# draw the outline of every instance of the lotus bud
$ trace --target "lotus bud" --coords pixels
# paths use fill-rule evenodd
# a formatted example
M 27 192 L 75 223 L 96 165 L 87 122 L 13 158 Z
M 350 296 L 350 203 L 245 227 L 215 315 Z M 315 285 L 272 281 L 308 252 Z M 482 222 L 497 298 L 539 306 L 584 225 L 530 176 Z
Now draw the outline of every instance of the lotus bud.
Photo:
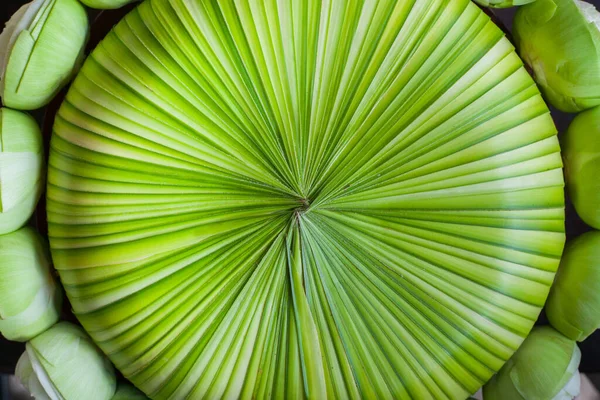
M 81 0 L 82 3 L 91 8 L 98 9 L 117 9 L 134 2 L 138 1 L 140 0 Z
M 475 0 L 476 3 L 480 5 L 485 7 L 496 8 L 507 8 L 517 6 L 521 6 L 532 2 L 536 0 Z
M 84 46 L 88 36 L 89 25 L 86 10 L 77 0 L 34 0 L 20 8 L 8 22 L 0 37 L 0 93 L 4 105 L 12 108 L 26 110 L 35 109 L 46 105 L 71 78 L 83 58 Z
M 546 306 L 547 315 L 552 325 L 566 336 L 574 340 L 583 341 L 600 326 L 600 232 L 592 231 L 582 235 L 568 243 L 562 258 L 559 270 L 551 290 Z
M 521 56 L 532 68 L 537 82 L 549 102 L 558 109 L 568 112 L 578 112 L 600 104 L 600 15 L 593 5 L 579 0 L 539 0 L 520 8 L 517 12 L 514 20 L 513 31 L 515 42 Z
M 112 365 L 81 328 L 67 322 L 60 322 L 26 344 L 26 351 L 21 357 L 17 365 L 16 374 L 23 384 L 36 399 L 66 400 L 75 399 L 98 400 L 111 400 L 116 391 L 116 378 Z
M 511 358 L 500 370 L 483 388 L 483 399 L 488 400 L 570 400 L 577 396 L 580 390 L 580 379 L 578 370 L 581 354 L 576 342 L 566 337 L 550 326 L 534 328 L 530 334 Z
M 111 400 L 148 400 L 147 396 L 140 391 L 132 385 L 127 383 L 120 383 L 117 388 L 117 390 L 115 394 Z
M 32 214 L 43 190 L 44 170 L 43 144 L 40 130 L 35 120 L 30 116 L 24 113 L 2 107 L 0 111 L 0 235 L 15 231 L 24 225 Z
M 562 152 L 565 168 L 566 181 L 568 192 L 578 214 L 585 223 L 600 230 L 600 107 L 595 108 L 584 112 L 575 117 L 568 129 L 562 144 Z
M 15 232 L 0 236 L 0 333 L 8 339 L 18 341 L 27 341 L 48 329 L 58 321 L 62 299 L 62 291 L 55 281 L 50 271 L 50 263 L 49 250 L 37 232 L 28 226 Z

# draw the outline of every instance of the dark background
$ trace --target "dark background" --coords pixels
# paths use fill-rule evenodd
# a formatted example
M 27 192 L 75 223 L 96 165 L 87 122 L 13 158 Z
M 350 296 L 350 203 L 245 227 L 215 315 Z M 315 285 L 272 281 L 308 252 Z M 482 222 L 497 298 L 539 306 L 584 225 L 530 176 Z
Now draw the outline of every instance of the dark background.
M 102 38 L 111 27 L 131 6 L 124 9 L 100 13 L 90 10 L 90 19 L 93 28 L 88 51 Z M 581 372 L 600 372 L 600 329 L 584 342 L 579 344 L 582 351 L 582 360 L 580 368 Z M 20 343 L 8 342 L 0 336 L 0 374 L 12 374 L 18 358 L 24 350 L 24 345 Z M 590 229 L 579 219 L 567 198 L 567 219 L 566 224 L 567 238 L 570 239 Z M 47 117 L 44 109 L 31 112 L 44 128 L 45 139 L 49 140 L 51 129 L 53 112 L 60 104 L 61 100 L 60 96 L 48 108 Z M 17 9 L 30 0 L 0 0 L 0 28 L 4 24 Z M 492 18 L 497 18 L 496 22 L 503 27 L 509 36 L 512 25 L 512 19 L 515 9 L 493 10 Z M 552 114 L 560 134 L 565 131 L 574 115 L 567 114 L 552 110 Z M 45 233 L 45 220 L 42 212 L 38 212 L 38 216 L 34 222 L 38 224 L 41 231 Z M 543 312 L 539 319 L 537 324 L 547 324 L 547 320 Z M 65 308 L 64 319 L 71 319 L 68 304 Z M 600 0 L 586 0 L 599 8 L 600 8 Z M 2 386 L 0 381 L 0 399 L 3 398 L 1 390 Z

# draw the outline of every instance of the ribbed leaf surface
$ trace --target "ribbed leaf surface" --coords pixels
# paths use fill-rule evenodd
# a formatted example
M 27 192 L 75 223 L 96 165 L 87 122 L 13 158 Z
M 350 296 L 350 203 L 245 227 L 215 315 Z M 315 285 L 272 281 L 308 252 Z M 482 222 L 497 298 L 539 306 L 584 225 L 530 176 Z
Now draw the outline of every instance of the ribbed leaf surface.
M 479 8 L 467 0 L 403 0 L 399 1 L 147 0 L 121 21 L 90 56 L 70 90 L 55 122 L 48 182 L 48 216 L 53 258 L 75 311 L 86 330 L 126 377 L 152 398 L 466 398 L 497 371 L 527 336 L 546 298 L 564 245 L 562 165 L 554 125 L 542 98 L 507 39 Z

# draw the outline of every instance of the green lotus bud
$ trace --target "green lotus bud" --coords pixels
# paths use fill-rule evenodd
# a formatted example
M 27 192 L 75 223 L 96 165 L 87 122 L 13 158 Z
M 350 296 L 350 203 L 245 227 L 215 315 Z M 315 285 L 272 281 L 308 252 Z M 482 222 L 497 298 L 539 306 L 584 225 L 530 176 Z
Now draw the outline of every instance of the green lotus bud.
M 580 390 L 580 381 L 578 369 L 581 353 L 574 340 L 569 339 L 551 327 L 535 327 L 517 351 L 501 369 L 483 388 L 483 399 L 488 400 L 570 400 L 577 396 Z
M 515 42 L 521 56 L 533 69 L 536 81 L 551 104 L 562 111 L 577 112 L 600 104 L 600 15 L 593 5 L 580 0 L 539 0 L 518 10 L 514 20 L 513 31 Z
M 70 79 L 82 59 L 84 47 L 88 34 L 88 18 L 84 7 L 76 0 L 35 0 L 20 8 L 8 22 L 0 37 L 0 92 L 4 105 L 18 109 L 35 109 L 47 104 Z
M 598 178 L 600 174 L 600 107 L 595 108 L 584 112 L 575 117 L 568 129 L 562 144 L 562 154 L 564 159 L 567 188 L 572 201 L 579 216 L 589 225 L 600 230 L 600 182 Z
M 50 260 L 48 248 L 36 231 L 28 226 L 15 232 L 0 236 L 0 333 L 10 340 L 21 341 L 27 341 L 46 330 L 58 321 L 62 299 L 62 291 L 53 278 L 50 271 Z
M 62 400 L 66 399 L 107 400 L 112 399 L 116 388 L 116 379 L 112 365 L 94 344 L 84 331 L 80 327 L 62 321 L 27 343 L 25 352 L 19 360 L 16 371 L 16 375 L 35 398 L 40 399 Z
M 82 3 L 91 8 L 100 9 L 116 9 L 139 0 L 81 0 Z
M 581 236 L 568 243 L 562 258 L 559 270 L 546 305 L 547 315 L 552 325 L 566 336 L 574 340 L 583 341 L 600 326 L 600 232 L 592 231 Z
M 16 230 L 25 224 L 32 214 L 35 208 L 43 189 L 44 169 L 43 145 L 40 130 L 35 120 L 30 116 L 24 113 L 5 108 L 1 108 L 0 114 L 0 234 L 5 234 Z
M 506 8 L 516 6 L 521 6 L 532 2 L 536 0 L 475 0 L 476 3 L 480 5 L 485 7 L 498 8 Z
M 144 394 L 132 385 L 124 383 L 119 383 L 117 390 L 115 394 L 111 400 L 146 400 L 148 399 L 145 394 Z

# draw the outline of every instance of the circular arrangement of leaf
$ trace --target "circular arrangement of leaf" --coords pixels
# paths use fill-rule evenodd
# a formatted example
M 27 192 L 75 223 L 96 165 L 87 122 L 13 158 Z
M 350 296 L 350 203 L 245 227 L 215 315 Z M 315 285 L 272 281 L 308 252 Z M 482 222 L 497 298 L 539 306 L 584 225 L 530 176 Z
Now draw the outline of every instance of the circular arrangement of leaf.
M 563 181 L 555 127 L 540 94 L 506 37 L 477 6 L 467 0 L 361 1 L 147 0 L 124 18 L 92 53 L 74 82 L 56 118 L 50 153 L 47 208 L 53 257 L 74 311 L 86 330 L 126 377 L 152 398 L 429 398 L 464 398 L 485 383 L 515 351 L 530 330 L 548 294 L 564 244 Z

